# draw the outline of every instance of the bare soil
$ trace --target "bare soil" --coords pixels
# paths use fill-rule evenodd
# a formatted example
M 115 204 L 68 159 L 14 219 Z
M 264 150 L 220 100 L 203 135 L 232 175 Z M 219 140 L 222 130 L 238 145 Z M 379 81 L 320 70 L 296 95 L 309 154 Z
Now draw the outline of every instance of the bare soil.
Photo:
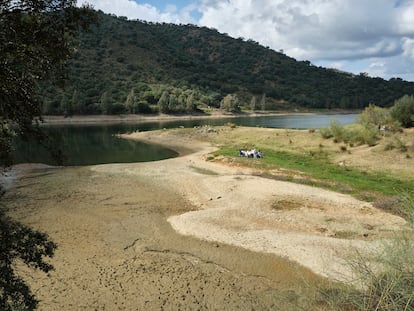
M 382 246 L 382 242 L 398 232 L 409 230 L 405 220 L 377 209 L 370 204 L 342 194 L 313 187 L 262 178 L 252 169 L 208 161 L 209 153 L 215 150 L 214 139 L 208 136 L 221 134 L 206 128 L 181 131 L 160 131 L 130 134 L 123 137 L 162 144 L 175 148 L 181 153 L 180 157 L 156 162 L 60 168 L 17 166 L 14 172 L 15 180 L 5 199 L 12 216 L 35 228 L 46 232 L 59 246 L 55 256 L 51 261 L 56 270 L 47 275 L 22 268 L 22 272 L 40 301 L 40 310 L 285 310 L 308 309 L 314 285 L 324 283 L 329 278 L 344 280 L 353 276 L 345 262 L 353 251 L 368 252 Z

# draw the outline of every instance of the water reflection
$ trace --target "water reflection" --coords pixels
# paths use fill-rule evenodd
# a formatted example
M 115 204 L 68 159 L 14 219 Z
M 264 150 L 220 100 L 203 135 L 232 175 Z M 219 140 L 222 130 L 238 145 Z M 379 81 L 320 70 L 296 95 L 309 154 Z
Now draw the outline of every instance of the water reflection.
M 100 126 L 62 126 L 45 128 L 46 133 L 55 141 L 56 146 L 60 146 L 63 153 L 63 165 L 86 165 L 112 163 L 121 163 L 138 162 L 155 161 L 177 156 L 177 152 L 161 146 L 118 138 L 113 134 L 129 132 L 121 126 Z M 17 163 L 43 163 L 52 165 L 56 165 L 57 161 L 51 157 L 50 152 L 44 148 L 33 142 L 20 142 L 17 143 L 16 152 Z
M 62 149 L 64 156 L 63 165 L 88 165 L 110 163 L 121 163 L 155 161 L 178 156 L 175 151 L 160 146 L 117 138 L 114 134 L 167 128 L 223 125 L 229 122 L 242 126 L 278 128 L 292 128 L 297 129 L 318 128 L 328 126 L 332 120 L 336 120 L 345 125 L 353 123 L 357 117 L 357 114 L 339 114 L 337 115 L 297 115 L 254 117 L 242 117 L 227 119 L 188 120 L 136 123 L 126 123 L 110 125 L 81 125 L 52 126 L 44 128 L 47 133 Z M 53 165 L 57 164 L 48 151 L 33 142 L 17 142 L 15 157 L 18 163 L 43 163 Z

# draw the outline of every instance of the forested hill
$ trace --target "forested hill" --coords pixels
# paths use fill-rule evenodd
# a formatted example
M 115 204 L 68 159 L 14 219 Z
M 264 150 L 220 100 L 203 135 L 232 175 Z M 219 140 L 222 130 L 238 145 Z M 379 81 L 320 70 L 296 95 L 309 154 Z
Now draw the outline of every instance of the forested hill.
M 68 73 L 64 91 L 50 84 L 41 85 L 41 95 L 45 102 L 44 113 L 52 114 L 67 113 L 113 113 L 162 111 L 167 112 L 190 112 L 204 106 L 222 107 L 245 106 L 253 109 L 288 110 L 296 107 L 315 108 L 362 108 L 371 103 L 381 106 L 388 106 L 405 94 L 414 94 L 414 83 L 395 78 L 388 81 L 378 78 L 370 78 L 363 74 L 357 75 L 315 66 L 307 61 L 298 61 L 283 54 L 262 46 L 252 40 L 236 39 L 212 29 L 190 25 L 158 24 L 139 21 L 132 21 L 98 12 L 100 23 L 89 32 L 80 34 L 80 45 L 73 60 L 68 64 Z

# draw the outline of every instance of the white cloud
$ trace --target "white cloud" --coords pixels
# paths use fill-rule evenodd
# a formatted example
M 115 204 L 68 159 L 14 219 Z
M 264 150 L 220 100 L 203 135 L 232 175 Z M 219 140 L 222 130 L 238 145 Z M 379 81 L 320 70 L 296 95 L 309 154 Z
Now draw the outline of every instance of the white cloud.
M 406 38 L 406 37 L 402 39 L 402 44 L 403 54 L 404 56 L 413 60 L 414 60 L 414 39 Z
M 195 6 L 191 4 L 185 7 L 180 11 L 174 4 L 167 5 L 164 11 L 160 11 L 158 8 L 143 2 L 138 3 L 133 0 L 119 0 L 115 1 L 109 0 L 87 0 L 87 2 L 93 6 L 97 10 L 101 10 L 106 13 L 110 13 L 119 16 L 125 16 L 130 19 L 137 19 L 155 22 L 178 23 L 197 23 L 191 15 L 191 11 L 195 9 Z
M 403 2 L 397 9 L 397 16 L 396 20 L 397 24 L 397 28 L 400 32 L 402 35 L 410 34 L 412 35 L 414 31 L 414 1 L 410 0 L 406 0 L 408 1 L 401 1 Z
M 283 49 L 287 55 L 303 60 L 314 62 L 331 60 L 332 63 L 347 63 L 363 59 L 369 60 L 372 65 L 360 69 L 372 74 L 379 75 L 387 78 L 389 73 L 395 71 L 387 67 L 395 65 L 395 56 L 409 58 L 414 69 L 414 43 L 414 0 L 408 0 L 267 0 L 247 0 L 243 1 L 233 0 L 222 1 L 204 0 L 201 6 L 202 17 L 199 24 L 215 28 L 236 37 L 250 38 L 277 50 Z M 414 81 L 414 73 L 410 79 Z M 346 70 L 346 65 L 341 68 Z M 405 71 L 400 73 L 407 75 Z
M 121 16 L 126 16 L 131 19 L 139 19 L 156 22 L 189 23 L 215 28 L 234 37 L 241 37 L 254 40 L 277 51 L 282 50 L 288 55 L 299 60 L 309 60 L 313 63 L 331 63 L 333 67 L 357 73 L 364 72 L 386 78 L 398 76 L 414 81 L 414 0 L 189 0 L 189 6 L 178 9 L 174 0 L 165 1 L 165 8 L 161 9 L 141 1 L 125 0 L 90 0 L 88 1 L 98 9 Z M 200 14 L 200 20 L 194 20 L 195 12 Z

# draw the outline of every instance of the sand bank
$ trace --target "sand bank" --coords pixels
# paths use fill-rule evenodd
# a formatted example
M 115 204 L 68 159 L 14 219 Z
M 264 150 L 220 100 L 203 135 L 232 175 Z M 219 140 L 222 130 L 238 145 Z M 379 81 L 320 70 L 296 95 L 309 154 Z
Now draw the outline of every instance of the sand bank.
M 375 248 L 397 231 L 406 229 L 404 220 L 376 209 L 369 204 L 341 194 L 312 187 L 258 177 L 254 170 L 208 161 L 208 153 L 216 149 L 208 140 L 200 141 L 198 137 L 218 134 L 205 128 L 182 131 L 162 131 L 135 133 L 124 137 L 163 144 L 181 151 L 181 157 L 156 162 L 100 165 L 87 167 L 49 168 L 30 169 L 16 179 L 14 187 L 9 190 L 5 199 L 12 216 L 37 229 L 47 232 L 59 247 L 52 262 L 56 270 L 47 275 L 27 270 L 24 274 L 41 303 L 40 310 L 208 310 L 261 310 L 278 309 L 289 310 L 306 309 L 306 302 L 301 301 L 310 285 L 323 281 L 322 277 L 347 278 L 351 274 L 344 261 L 352 248 L 368 251 Z

